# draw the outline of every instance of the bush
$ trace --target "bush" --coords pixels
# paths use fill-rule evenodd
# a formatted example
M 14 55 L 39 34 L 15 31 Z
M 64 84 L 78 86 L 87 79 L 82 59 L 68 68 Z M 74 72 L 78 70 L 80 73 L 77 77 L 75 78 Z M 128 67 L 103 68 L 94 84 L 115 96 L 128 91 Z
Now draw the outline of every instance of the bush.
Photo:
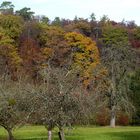
M 117 120 L 117 124 L 120 125 L 125 126 L 129 125 L 129 119 L 128 115 L 122 112 L 118 114 Z
M 109 111 L 107 109 L 103 109 L 97 114 L 96 119 L 97 126 L 98 125 L 103 126 L 105 126 L 109 124 Z

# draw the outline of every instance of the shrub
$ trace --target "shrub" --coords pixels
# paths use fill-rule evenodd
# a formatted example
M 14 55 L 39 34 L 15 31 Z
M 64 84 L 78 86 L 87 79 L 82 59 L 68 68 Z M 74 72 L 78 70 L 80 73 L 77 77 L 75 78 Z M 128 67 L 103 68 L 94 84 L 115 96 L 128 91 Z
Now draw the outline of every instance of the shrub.
M 122 112 L 118 114 L 117 120 L 117 124 L 120 125 L 125 126 L 129 125 L 129 118 L 127 114 Z
M 103 109 L 98 113 L 96 117 L 96 121 L 97 125 L 104 126 L 109 124 L 109 111 L 108 110 L 104 108 L 105 109 Z

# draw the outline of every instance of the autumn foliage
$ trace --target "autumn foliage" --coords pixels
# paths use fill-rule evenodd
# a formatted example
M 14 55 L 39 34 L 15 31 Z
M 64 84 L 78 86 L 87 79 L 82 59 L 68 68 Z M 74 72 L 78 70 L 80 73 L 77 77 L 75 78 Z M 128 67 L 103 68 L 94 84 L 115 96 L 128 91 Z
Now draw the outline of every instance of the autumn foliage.
M 65 36 L 66 41 L 68 42 L 68 46 L 72 49 L 72 58 L 73 62 L 72 66 L 76 68 L 76 67 L 80 69 L 82 78 L 83 79 L 83 83 L 86 88 L 90 82 L 90 77 L 94 76 L 92 75 L 93 71 L 97 66 L 100 63 L 99 52 L 97 48 L 96 43 L 89 38 L 84 36 L 80 34 L 75 32 L 70 32 L 72 33 L 67 33 Z
M 54 21 L 50 21 L 46 16 L 40 17 L 42 16 L 35 17 L 34 12 L 30 11 L 30 8 L 24 8 L 14 13 L 14 12 L 7 14 L 0 14 L 0 77 L 5 77 L 8 75 L 12 80 L 17 81 L 20 79 L 19 77 L 25 76 L 36 85 L 39 85 L 43 82 L 48 84 L 43 74 L 49 74 L 49 70 L 53 67 L 53 70 L 62 69 L 72 71 L 76 71 L 77 73 L 76 77 L 79 81 L 81 88 L 82 92 L 86 93 L 90 93 L 94 95 L 98 93 L 99 97 L 94 102 L 104 101 L 108 102 L 108 98 L 112 96 L 108 93 L 112 93 L 111 85 L 114 84 L 114 90 L 118 85 L 118 88 L 114 91 L 118 91 L 122 88 L 127 87 L 124 83 L 120 86 L 121 80 L 126 78 L 129 74 L 136 69 L 135 66 L 138 65 L 138 62 L 132 61 L 132 62 L 127 59 L 124 60 L 125 56 L 131 57 L 128 54 L 132 48 L 139 56 L 140 40 L 140 27 L 135 25 L 131 23 L 127 23 L 111 21 L 107 16 L 103 16 L 100 21 L 96 21 L 95 15 L 92 13 L 91 20 L 75 17 L 74 20 L 55 18 Z M 102 125 L 108 124 L 109 113 L 107 109 L 109 105 L 105 104 L 105 106 L 97 113 L 96 120 L 97 124 Z M 127 115 L 119 114 L 118 121 L 119 124 L 126 125 L 129 123 L 129 119 Z M 125 69 L 124 74 L 121 70 L 124 66 L 127 67 L 129 62 L 134 66 L 131 70 L 131 68 Z M 114 71 L 111 76 L 110 72 L 113 66 L 115 67 Z M 115 72 L 116 74 L 112 79 L 111 77 Z M 117 94 L 114 98 L 118 96 L 124 97 Z M 113 78 L 118 80 L 113 82 Z M 79 91 L 75 93 L 79 96 Z M 138 57 L 134 60 L 139 61 Z M 125 74 L 126 71 L 128 71 L 127 76 Z M 85 94 L 88 98 L 89 94 Z M 133 58 L 137 57 L 134 54 Z M 121 62 L 124 62 L 120 67 Z M 125 49 L 125 52 L 121 51 Z M 122 77 L 125 75 L 126 77 Z

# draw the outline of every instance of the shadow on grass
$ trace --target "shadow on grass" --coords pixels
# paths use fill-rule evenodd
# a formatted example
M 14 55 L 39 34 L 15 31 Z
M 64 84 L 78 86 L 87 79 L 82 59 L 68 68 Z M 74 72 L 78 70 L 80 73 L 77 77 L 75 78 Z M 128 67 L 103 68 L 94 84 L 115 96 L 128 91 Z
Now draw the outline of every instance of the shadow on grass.
M 125 132 L 117 132 L 105 133 L 105 135 L 110 136 L 111 140 L 140 140 L 140 131 L 129 131 Z

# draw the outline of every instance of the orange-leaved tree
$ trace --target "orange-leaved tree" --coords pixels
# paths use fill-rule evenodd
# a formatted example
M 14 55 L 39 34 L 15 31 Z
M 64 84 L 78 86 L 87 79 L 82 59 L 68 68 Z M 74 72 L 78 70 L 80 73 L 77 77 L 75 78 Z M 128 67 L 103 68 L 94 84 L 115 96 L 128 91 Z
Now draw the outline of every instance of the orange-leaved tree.
M 100 64 L 100 60 L 98 48 L 97 49 L 96 43 L 89 38 L 84 36 L 81 34 L 74 32 L 70 32 L 65 35 L 65 38 L 67 42 L 69 47 L 71 47 L 72 51 L 72 55 L 73 65 L 74 68 L 78 68 L 81 72 L 80 73 L 84 86 L 87 87 L 89 85 L 90 81 L 90 79 L 94 76 L 93 74 L 93 70 Z

